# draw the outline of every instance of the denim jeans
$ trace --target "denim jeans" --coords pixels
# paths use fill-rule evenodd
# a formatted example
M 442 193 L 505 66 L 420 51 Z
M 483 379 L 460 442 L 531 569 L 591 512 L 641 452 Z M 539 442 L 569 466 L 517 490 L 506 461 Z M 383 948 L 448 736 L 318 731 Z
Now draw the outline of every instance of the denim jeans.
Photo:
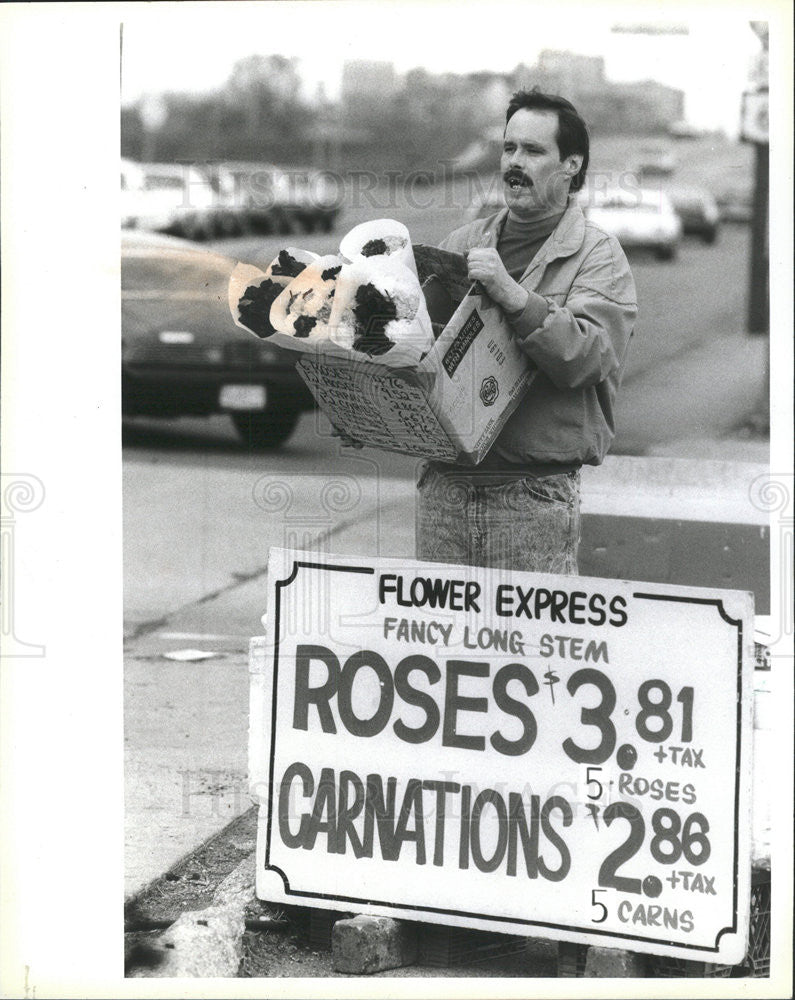
M 418 479 L 415 534 L 416 556 L 420 560 L 483 566 L 513 570 L 576 575 L 580 524 L 579 471 L 544 477 L 525 477 L 500 485 L 477 485 L 473 476 L 456 478 L 449 474 L 442 475 L 427 464 Z

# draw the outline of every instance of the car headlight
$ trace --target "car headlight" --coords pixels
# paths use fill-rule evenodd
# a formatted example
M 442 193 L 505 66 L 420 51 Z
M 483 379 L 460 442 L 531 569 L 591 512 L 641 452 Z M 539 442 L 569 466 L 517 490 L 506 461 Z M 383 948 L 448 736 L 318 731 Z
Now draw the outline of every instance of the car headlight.
M 168 345 L 189 345 L 194 343 L 195 339 L 195 335 L 191 331 L 175 330 L 164 330 L 159 333 L 158 338 L 161 343 Z
M 280 356 L 279 349 L 266 341 L 262 341 L 259 345 L 259 355 L 261 360 L 269 362 L 274 362 L 279 360 Z

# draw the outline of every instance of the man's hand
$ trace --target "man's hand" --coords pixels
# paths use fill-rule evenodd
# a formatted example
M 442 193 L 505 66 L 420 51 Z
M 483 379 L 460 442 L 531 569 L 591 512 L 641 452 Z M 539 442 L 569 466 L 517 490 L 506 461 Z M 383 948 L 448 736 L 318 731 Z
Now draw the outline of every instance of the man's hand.
M 340 442 L 343 447 L 352 447 L 356 449 L 360 449 L 364 447 L 364 443 L 352 438 L 342 431 L 332 425 L 331 434 L 332 436 L 340 438 Z
M 467 253 L 468 273 L 469 280 L 479 282 L 489 297 L 507 312 L 517 312 L 525 307 L 528 297 L 527 291 L 511 278 L 504 266 L 496 248 L 473 248 Z

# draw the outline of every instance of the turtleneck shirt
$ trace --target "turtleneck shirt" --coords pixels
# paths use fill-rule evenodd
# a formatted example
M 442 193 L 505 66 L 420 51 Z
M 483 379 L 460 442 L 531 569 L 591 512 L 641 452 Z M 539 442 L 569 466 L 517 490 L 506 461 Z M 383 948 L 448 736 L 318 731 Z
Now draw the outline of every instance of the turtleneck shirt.
M 554 230 L 563 215 L 563 209 L 555 214 L 539 219 L 519 220 L 507 215 L 498 240 L 497 249 L 503 264 L 514 281 L 518 282 L 537 252 Z

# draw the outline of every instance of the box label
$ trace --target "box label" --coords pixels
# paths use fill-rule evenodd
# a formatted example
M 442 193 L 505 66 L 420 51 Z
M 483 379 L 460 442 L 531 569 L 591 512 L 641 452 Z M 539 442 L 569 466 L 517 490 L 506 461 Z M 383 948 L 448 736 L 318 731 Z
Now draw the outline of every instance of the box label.
M 480 399 L 484 406 L 490 406 L 494 404 L 499 395 L 499 384 L 497 380 L 494 376 L 490 375 L 483 379 L 480 390 Z
M 477 311 L 473 310 L 472 314 L 465 322 L 446 352 L 442 360 L 443 366 L 448 376 L 452 377 L 478 333 L 483 329 L 484 324 Z
M 318 403 L 337 428 L 366 443 L 401 452 L 451 461 L 457 457 L 458 450 L 451 442 L 433 411 L 425 394 L 419 386 L 384 369 L 378 370 L 372 366 L 331 363 L 315 358 L 303 357 L 296 366 Z
M 750 904 L 750 768 L 753 608 L 750 594 L 376 558 L 354 558 L 273 548 L 268 565 L 267 664 L 252 674 L 251 791 L 261 804 L 256 891 L 265 899 L 596 944 L 718 963 L 738 963 L 744 955 Z

